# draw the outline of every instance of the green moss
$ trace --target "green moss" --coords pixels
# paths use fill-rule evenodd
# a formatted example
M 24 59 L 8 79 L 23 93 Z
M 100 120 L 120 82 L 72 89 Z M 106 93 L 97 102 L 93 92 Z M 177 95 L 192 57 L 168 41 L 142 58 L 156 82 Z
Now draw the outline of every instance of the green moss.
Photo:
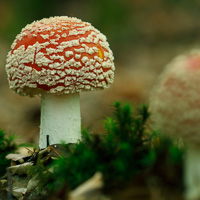
M 178 179 L 181 180 L 182 159 L 184 152 L 183 150 L 173 143 L 171 139 L 158 137 L 159 134 L 148 127 L 147 121 L 150 116 L 147 105 L 142 105 L 139 109 L 135 109 L 128 104 L 123 105 L 117 101 L 114 105 L 114 109 L 113 116 L 109 117 L 105 120 L 105 126 L 106 134 L 90 134 L 87 130 L 83 130 L 83 141 L 73 146 L 70 144 L 64 146 L 66 154 L 57 160 L 51 165 L 45 168 L 38 166 L 34 166 L 37 168 L 36 172 L 40 174 L 40 179 L 43 184 L 43 187 L 47 188 L 51 193 L 60 190 L 68 185 L 69 189 L 73 189 L 91 177 L 95 172 L 99 171 L 103 173 L 105 182 L 105 188 L 109 189 L 119 185 L 126 184 L 131 181 L 141 173 L 147 179 L 151 176 L 157 176 L 162 179 L 162 174 L 158 174 L 160 170 L 167 173 L 174 174 L 174 184 L 176 184 L 176 175 L 179 175 Z M 50 167 L 54 167 L 54 173 L 43 176 L 43 172 Z M 179 173 L 175 173 L 178 166 Z
M 66 151 L 70 152 L 70 154 L 61 158 L 54 163 L 55 171 L 53 175 L 55 178 L 52 184 L 48 187 L 60 189 L 68 182 L 70 189 L 74 188 L 85 181 L 92 176 L 95 172 L 99 171 L 103 173 L 106 185 L 107 188 L 117 184 L 129 181 L 135 175 L 154 163 L 155 156 L 152 156 L 151 145 L 153 137 L 148 137 L 149 133 L 145 128 L 145 124 L 149 116 L 147 106 L 143 105 L 139 110 L 135 110 L 128 104 L 122 105 L 118 101 L 114 105 L 114 115 L 111 117 L 107 117 L 105 123 L 106 135 L 93 135 L 84 130 L 83 131 L 83 141 L 76 145 L 75 145 L 72 150 L 70 145 L 65 145 Z
M 2 129 L 1 131 L 0 129 L 0 176 L 4 175 L 6 171 L 6 166 L 7 168 L 10 164 L 10 161 L 4 158 L 7 156 L 7 155 L 15 150 L 16 150 L 17 147 L 14 141 L 14 137 L 15 138 L 13 135 L 7 136 Z

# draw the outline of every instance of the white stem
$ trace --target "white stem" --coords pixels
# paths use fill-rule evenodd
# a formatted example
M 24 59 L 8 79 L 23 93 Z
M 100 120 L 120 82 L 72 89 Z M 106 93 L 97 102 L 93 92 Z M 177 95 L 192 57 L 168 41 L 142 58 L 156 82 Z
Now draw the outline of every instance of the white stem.
M 43 92 L 41 99 L 41 119 L 40 134 L 39 147 L 42 148 L 46 148 L 47 146 L 47 137 L 49 137 L 49 144 L 59 144 L 63 141 L 65 143 L 77 143 L 80 139 L 81 141 L 81 128 L 80 105 L 80 100 L 79 93 L 64 95 L 55 95 L 44 93 Z
M 199 148 L 189 147 L 186 154 L 185 163 L 185 176 L 186 194 L 186 200 L 199 200 L 200 198 L 200 150 Z

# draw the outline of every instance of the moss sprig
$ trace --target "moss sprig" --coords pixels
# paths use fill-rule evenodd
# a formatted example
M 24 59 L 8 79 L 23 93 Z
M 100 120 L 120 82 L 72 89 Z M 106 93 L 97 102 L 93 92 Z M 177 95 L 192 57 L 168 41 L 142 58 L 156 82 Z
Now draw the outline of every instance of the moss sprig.
M 2 130 L 0 130 L 0 176 L 4 175 L 6 171 L 6 168 L 10 165 L 10 161 L 5 158 L 9 153 L 14 152 L 17 148 L 17 146 L 15 142 L 15 136 L 13 135 L 8 135 Z

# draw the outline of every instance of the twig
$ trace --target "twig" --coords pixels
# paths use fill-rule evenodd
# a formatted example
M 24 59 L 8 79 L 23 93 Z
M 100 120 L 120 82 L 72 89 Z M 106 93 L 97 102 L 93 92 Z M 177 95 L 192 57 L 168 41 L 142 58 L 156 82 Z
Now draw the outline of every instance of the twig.
M 47 143 L 47 147 L 48 147 L 50 143 L 49 140 L 49 135 L 46 135 Z
M 60 158 L 61 156 L 56 150 L 54 147 L 50 146 L 50 149 L 54 151 L 55 155 L 56 153 Z

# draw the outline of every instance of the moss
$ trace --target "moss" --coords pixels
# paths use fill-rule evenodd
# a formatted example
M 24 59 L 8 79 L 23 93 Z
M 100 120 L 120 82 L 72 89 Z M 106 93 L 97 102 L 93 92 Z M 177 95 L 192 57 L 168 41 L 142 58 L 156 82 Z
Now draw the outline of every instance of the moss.
M 6 166 L 7 168 L 10 164 L 10 161 L 5 158 L 7 155 L 15 150 L 16 150 L 17 147 L 14 141 L 14 138 L 16 138 L 12 135 L 8 136 L 3 130 L 0 130 L 0 176 L 4 175 L 6 171 Z
M 105 126 L 106 134 L 90 134 L 87 130 L 83 130 L 83 141 L 72 146 L 71 144 L 65 144 L 64 146 L 66 154 L 51 164 L 41 168 L 40 164 L 34 166 L 36 174 L 39 173 L 42 187 L 48 189 L 49 194 L 56 191 L 60 191 L 64 188 L 73 189 L 85 181 L 98 171 L 103 172 L 105 184 L 105 189 L 116 187 L 120 185 L 124 185 L 132 181 L 136 177 L 141 175 L 147 179 L 155 175 L 161 179 L 166 176 L 160 173 L 161 171 L 172 176 L 173 184 L 177 184 L 177 180 L 182 180 L 182 161 L 184 153 L 183 149 L 174 144 L 171 139 L 160 137 L 158 133 L 150 129 L 147 123 L 150 114 L 146 105 L 142 105 L 139 109 L 135 109 L 128 104 L 123 105 L 117 101 L 114 105 L 114 109 L 113 116 L 109 117 L 105 120 Z M 44 176 L 44 171 L 51 167 L 54 167 L 54 172 Z M 180 173 L 176 173 L 178 169 Z

